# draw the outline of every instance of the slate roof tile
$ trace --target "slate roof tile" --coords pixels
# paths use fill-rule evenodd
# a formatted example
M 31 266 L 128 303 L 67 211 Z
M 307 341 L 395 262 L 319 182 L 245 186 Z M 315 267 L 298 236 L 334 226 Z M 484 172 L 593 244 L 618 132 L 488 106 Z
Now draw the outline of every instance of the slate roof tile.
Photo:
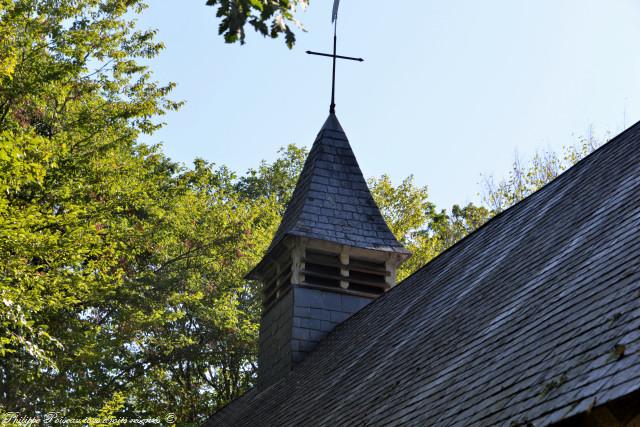
M 408 252 L 395 238 L 385 222 L 369 190 L 347 138 L 336 116 L 332 113 L 327 119 L 317 136 L 311 149 L 300 177 L 282 220 L 268 251 L 272 250 L 288 235 L 310 237 L 361 248 L 409 254 Z M 340 224 L 345 219 L 349 220 L 350 232 L 346 234 L 337 232 L 337 228 L 317 227 L 318 223 Z
M 547 425 L 640 389 L 640 124 L 636 124 L 577 164 L 548 185 L 501 214 L 426 265 L 422 269 L 336 327 L 286 378 L 259 394 L 252 390 L 249 398 L 241 398 L 236 409 L 225 408 L 209 419 L 209 425 L 312 426 L 356 425 L 369 426 L 410 425 L 467 426 L 508 425 L 515 421 Z M 625 345 L 622 357 L 616 350 L 616 345 Z

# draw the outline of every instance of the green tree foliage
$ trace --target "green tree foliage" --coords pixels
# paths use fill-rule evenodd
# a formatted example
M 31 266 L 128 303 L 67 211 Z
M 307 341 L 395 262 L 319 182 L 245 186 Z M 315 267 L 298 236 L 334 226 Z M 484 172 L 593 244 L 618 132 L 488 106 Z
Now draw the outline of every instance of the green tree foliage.
M 246 175 L 240 178 L 237 184 L 237 188 L 240 193 L 251 199 L 257 199 L 261 197 L 274 198 L 278 206 L 281 214 L 283 214 L 286 204 L 291 197 L 296 183 L 304 165 L 308 152 L 306 148 L 300 148 L 295 145 L 291 144 L 285 148 L 281 148 L 278 152 L 281 156 L 270 164 L 263 160 L 257 169 L 250 169 Z
M 549 150 L 538 150 L 528 162 L 523 163 L 516 153 L 511 170 L 505 179 L 497 181 L 491 176 L 485 176 L 483 182 L 483 199 L 486 204 L 497 213 L 511 206 L 536 191 L 596 149 L 603 143 L 594 138 L 591 132 L 589 136 L 581 138 L 577 145 L 565 146 L 560 153 Z
M 491 216 L 491 212 L 485 208 L 469 204 L 465 207 L 453 206 L 451 215 L 445 210 L 437 211 L 433 203 L 429 201 L 427 187 L 419 187 L 414 184 L 413 175 L 407 178 L 395 187 L 388 175 L 383 175 L 379 178 L 373 178 L 368 181 L 373 196 L 391 230 L 399 241 L 412 252 L 412 256 L 402 266 L 398 272 L 398 281 L 403 279 L 424 265 L 444 250 L 484 223 Z
M 2 0 L 0 4 L 0 233 L 0 411 L 16 411 L 31 416 L 59 410 L 74 418 L 116 412 L 122 416 L 158 415 L 173 411 L 181 422 L 195 422 L 234 397 L 252 381 L 258 307 L 252 285 L 242 281 L 242 274 L 257 262 L 278 222 L 277 198 L 246 199 L 237 189 L 237 179 L 230 171 L 198 160 L 189 171 L 171 162 L 159 150 L 136 142 L 140 133 L 151 133 L 160 126 L 154 118 L 180 105 L 166 98 L 173 85 L 157 85 L 140 61 L 155 56 L 163 46 L 153 41 L 153 31 L 136 31 L 130 17 L 145 7 L 138 0 Z
M 136 188 L 124 193 L 122 200 L 107 200 L 116 191 L 109 184 L 134 164 L 121 163 L 127 156 L 136 155 L 139 162 L 145 162 L 144 153 L 134 153 L 133 141 L 140 132 L 152 132 L 157 126 L 150 118 L 178 106 L 164 98 L 172 86 L 161 86 L 149 81 L 149 74 L 131 58 L 153 56 L 162 46 L 152 43 L 152 33 L 136 32 L 122 17 L 128 8 L 142 8 L 137 2 L 110 1 L 106 2 L 3 1 L 0 16 L 0 34 L 8 35 L 2 42 L 0 101 L 0 162 L 2 195 L 0 201 L 0 253 L 2 313 L 2 338 L 0 352 L 2 356 L 3 394 L 7 401 L 22 405 L 29 396 L 26 388 L 13 389 L 10 383 L 19 384 L 17 376 L 26 375 L 32 381 L 43 373 L 58 371 L 54 356 L 65 350 L 64 333 L 54 334 L 52 313 L 67 313 L 93 303 L 93 289 L 100 289 L 100 298 L 107 298 L 123 275 L 123 269 L 118 267 L 116 235 L 126 230 L 109 229 L 105 221 L 114 203 L 120 202 L 121 211 L 127 208 L 127 197 L 134 198 Z M 13 359 L 24 355 L 33 365 L 19 373 L 12 364 Z M 91 61 L 98 61 L 106 65 L 92 71 Z M 162 168 L 172 173 L 171 166 L 160 164 Z M 63 316 L 56 320 L 65 325 Z M 92 200 L 100 201 L 94 205 L 87 203 Z
M 277 1 L 267 0 L 207 0 L 206 5 L 216 7 L 216 16 L 221 18 L 218 30 L 228 44 L 238 42 L 244 45 L 246 36 L 245 28 L 248 24 L 257 32 L 265 37 L 276 38 L 280 35 L 284 36 L 285 42 L 290 49 L 295 44 L 296 38 L 290 26 L 293 25 L 304 31 L 302 24 L 295 17 L 296 12 L 299 7 L 304 10 L 309 4 L 309 0 L 281 0 Z

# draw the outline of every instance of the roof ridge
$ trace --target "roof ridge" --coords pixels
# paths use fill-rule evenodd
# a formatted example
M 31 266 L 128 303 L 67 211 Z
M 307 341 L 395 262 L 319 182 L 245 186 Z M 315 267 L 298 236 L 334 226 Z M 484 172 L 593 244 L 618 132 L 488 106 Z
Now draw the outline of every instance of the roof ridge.
M 581 167 L 589 161 L 596 155 L 606 149 L 613 149 L 611 144 L 615 144 L 618 140 L 623 140 L 623 136 L 635 128 L 640 126 L 640 121 L 638 121 L 594 150 L 583 158 L 567 169 L 563 171 L 557 176 L 532 193 L 505 209 L 499 212 L 477 228 L 427 262 L 417 270 L 405 278 L 393 288 L 386 292 L 384 296 L 390 293 L 393 289 L 397 288 L 410 278 L 447 253 L 454 248 L 462 244 L 482 229 L 488 226 L 503 216 L 519 207 L 536 195 L 561 179 L 567 179 L 565 178 L 570 172 L 575 174 L 574 170 Z

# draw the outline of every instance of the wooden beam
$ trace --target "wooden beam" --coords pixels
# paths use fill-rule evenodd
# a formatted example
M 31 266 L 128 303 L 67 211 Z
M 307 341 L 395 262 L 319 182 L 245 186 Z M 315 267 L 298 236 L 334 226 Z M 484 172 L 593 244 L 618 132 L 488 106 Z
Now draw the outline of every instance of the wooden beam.
M 346 281 L 350 283 L 362 285 L 369 286 L 377 288 L 386 289 L 390 286 L 385 282 L 377 282 L 361 279 L 354 278 L 350 276 L 346 276 L 342 275 L 323 273 L 307 270 L 302 270 L 302 272 L 305 276 L 312 277 L 318 277 L 327 279 L 336 280 L 341 282 Z
M 396 255 L 396 252 L 350 247 L 350 258 L 358 258 L 365 261 L 378 262 L 384 262 L 391 254 Z M 343 245 L 323 240 L 307 239 L 305 246 L 310 249 L 322 251 L 337 255 L 340 254 Z
M 377 294 L 358 291 L 355 291 L 351 289 L 343 289 L 339 287 L 329 287 L 325 286 L 306 283 L 303 283 L 299 286 L 315 289 L 345 294 L 350 295 L 366 297 L 372 299 L 376 298 L 381 295 Z
M 349 261 L 349 246 L 343 246 L 340 255 L 341 271 L 340 269 L 341 276 L 345 277 L 349 277 L 349 267 L 348 269 Z M 349 289 L 349 281 L 342 279 L 340 283 L 341 288 L 345 289 Z
M 297 284 L 301 283 L 305 280 L 303 271 L 305 266 L 304 257 L 305 259 L 305 251 L 304 242 L 300 238 L 296 245 L 292 249 L 292 283 Z
M 353 271 L 384 276 L 392 274 L 383 267 L 377 268 L 372 268 L 364 266 L 363 263 L 358 263 L 358 260 L 351 258 L 348 264 L 343 263 L 337 259 L 331 259 L 330 256 L 324 256 L 308 252 L 303 260 L 305 262 L 317 264 L 332 267 L 336 267 L 341 269 L 345 268 Z

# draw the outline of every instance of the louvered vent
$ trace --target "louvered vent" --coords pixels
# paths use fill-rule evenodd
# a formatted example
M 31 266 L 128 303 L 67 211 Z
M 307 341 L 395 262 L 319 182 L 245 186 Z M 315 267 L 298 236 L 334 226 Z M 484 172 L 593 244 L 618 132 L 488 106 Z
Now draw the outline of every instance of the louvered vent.
M 265 310 L 268 308 L 283 295 L 288 291 L 291 285 L 292 265 L 291 259 L 288 261 L 274 271 L 273 271 L 270 279 L 263 288 L 263 306 Z
M 383 293 L 389 286 L 386 281 L 387 272 L 385 268 L 385 264 L 362 259 L 349 258 L 347 263 L 342 262 L 339 254 L 333 254 L 307 249 L 304 261 L 304 284 L 317 287 L 340 289 L 348 293 L 370 296 L 377 296 Z

